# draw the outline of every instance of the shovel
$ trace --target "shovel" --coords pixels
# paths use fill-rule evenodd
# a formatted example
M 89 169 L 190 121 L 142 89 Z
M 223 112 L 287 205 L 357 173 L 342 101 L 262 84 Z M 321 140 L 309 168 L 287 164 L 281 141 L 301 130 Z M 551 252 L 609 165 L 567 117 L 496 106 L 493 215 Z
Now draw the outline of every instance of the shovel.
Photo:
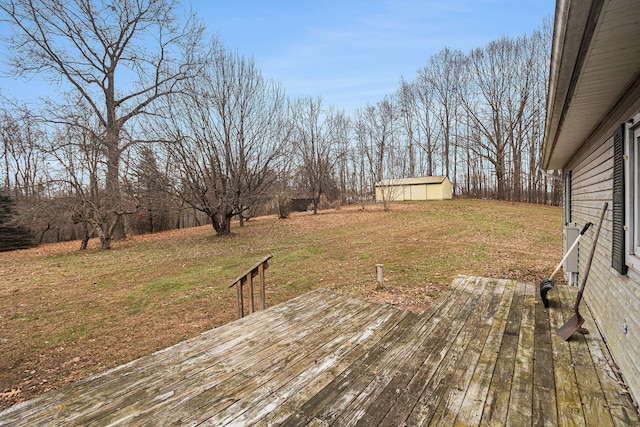
M 587 222 L 582 229 L 579 234 L 558 265 L 548 279 L 544 279 L 540 284 L 540 295 L 543 302 L 545 308 L 549 308 L 549 302 L 547 297 L 547 293 L 554 287 L 553 277 L 555 276 L 571 253 L 578 244 L 581 238 L 593 223 Z
M 604 216 L 607 209 L 608 203 L 605 201 L 601 212 L 599 221 L 593 240 L 590 253 L 587 261 L 580 286 L 578 292 L 574 307 L 575 314 L 563 325 L 556 331 L 561 338 L 566 341 L 576 332 L 580 329 L 585 320 L 579 313 L 579 305 L 581 301 L 591 265 L 595 252 L 599 235 L 603 221 Z

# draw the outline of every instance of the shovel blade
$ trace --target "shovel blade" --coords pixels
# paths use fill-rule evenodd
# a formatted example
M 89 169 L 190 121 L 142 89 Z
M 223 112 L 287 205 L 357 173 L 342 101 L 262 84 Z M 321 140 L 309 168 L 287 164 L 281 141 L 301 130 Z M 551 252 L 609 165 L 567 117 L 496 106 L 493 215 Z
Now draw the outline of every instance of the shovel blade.
M 557 329 L 557 333 L 562 339 L 566 341 L 576 332 L 580 329 L 585 320 L 577 311 L 564 325 Z

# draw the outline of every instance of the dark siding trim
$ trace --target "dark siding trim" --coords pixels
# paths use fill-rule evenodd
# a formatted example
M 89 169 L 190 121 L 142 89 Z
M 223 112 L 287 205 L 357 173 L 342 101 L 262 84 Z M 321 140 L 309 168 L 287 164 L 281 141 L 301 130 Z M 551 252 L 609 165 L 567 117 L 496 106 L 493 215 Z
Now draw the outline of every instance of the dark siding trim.
M 626 274 L 627 270 L 625 248 L 625 232 L 624 228 L 625 222 L 625 186 L 624 159 L 625 125 L 621 124 L 615 131 L 613 137 L 613 196 L 612 219 L 612 267 L 621 274 Z

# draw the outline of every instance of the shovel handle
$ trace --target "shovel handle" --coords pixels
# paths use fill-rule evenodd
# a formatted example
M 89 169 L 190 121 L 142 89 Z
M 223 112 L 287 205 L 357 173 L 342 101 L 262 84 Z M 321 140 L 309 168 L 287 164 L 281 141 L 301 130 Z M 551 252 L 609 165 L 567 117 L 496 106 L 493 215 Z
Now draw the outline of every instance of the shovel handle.
M 592 242 L 591 249 L 583 274 L 582 280 L 580 285 L 574 307 L 574 310 L 577 314 L 579 306 L 584 290 L 589 273 L 592 261 L 596 250 L 597 242 L 600 232 L 604 217 L 608 206 L 608 202 L 604 202 L 601 212 L 598 225 Z
M 578 236 L 573 243 L 570 248 L 569 248 L 560 262 L 549 278 L 550 282 L 553 278 L 558 272 L 575 247 L 577 246 L 581 237 L 589 228 L 592 224 L 591 222 L 587 222 L 583 227 Z

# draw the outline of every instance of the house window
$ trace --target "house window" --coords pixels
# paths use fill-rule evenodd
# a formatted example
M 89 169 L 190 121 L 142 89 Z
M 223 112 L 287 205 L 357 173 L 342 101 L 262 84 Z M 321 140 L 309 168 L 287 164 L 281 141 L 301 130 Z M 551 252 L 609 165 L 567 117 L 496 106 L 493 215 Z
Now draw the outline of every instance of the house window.
M 621 125 L 614 135 L 614 177 L 613 200 L 614 204 L 613 215 L 613 229 L 612 238 L 613 242 L 612 265 L 620 274 L 626 274 L 627 265 L 640 273 L 640 113 L 626 124 Z M 622 184 L 616 184 L 616 136 L 621 137 L 624 148 L 624 152 L 622 165 L 624 180 Z M 617 255 L 615 250 L 617 236 L 621 236 L 624 252 Z M 615 201 L 621 190 L 623 196 L 621 209 Z M 619 260 L 615 262 L 618 255 Z M 615 224 L 620 221 L 620 225 Z

